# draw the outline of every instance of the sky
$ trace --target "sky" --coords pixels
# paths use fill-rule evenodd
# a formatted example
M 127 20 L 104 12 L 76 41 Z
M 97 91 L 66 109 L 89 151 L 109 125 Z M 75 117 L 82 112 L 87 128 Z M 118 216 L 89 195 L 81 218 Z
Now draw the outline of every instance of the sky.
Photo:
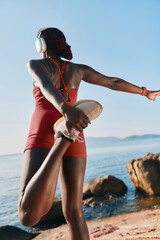
M 42 27 L 56 27 L 63 31 L 73 51 L 73 62 L 86 64 L 98 71 L 108 76 L 118 77 L 130 82 L 140 87 L 144 86 L 151 90 L 160 90 L 160 0 L 84 0 L 79 1 L 71 0 L 60 0 L 56 1 L 52 0 L 41 1 L 37 0 L 0 0 L 0 47 L 1 55 L 0 62 L 1 70 L 0 87 L 1 91 L 0 98 L 0 155 L 5 154 L 22 153 L 24 148 L 28 132 L 31 116 L 34 110 L 34 100 L 32 94 L 32 80 L 27 70 L 26 65 L 30 59 L 39 59 L 40 57 L 35 48 L 35 40 L 38 29 Z M 100 117 L 91 124 L 85 131 L 85 136 L 98 137 L 103 137 L 114 136 L 123 138 L 130 135 L 156 134 L 160 134 L 160 97 L 154 102 L 140 95 L 114 91 L 106 88 L 89 84 L 82 81 L 79 91 L 78 99 L 93 99 L 99 101 L 103 106 L 103 111 Z

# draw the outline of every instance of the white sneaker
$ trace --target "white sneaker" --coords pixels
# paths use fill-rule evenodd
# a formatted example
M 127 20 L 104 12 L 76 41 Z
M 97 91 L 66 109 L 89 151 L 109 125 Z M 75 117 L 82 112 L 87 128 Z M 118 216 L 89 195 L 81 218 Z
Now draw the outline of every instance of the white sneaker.
M 94 120 L 95 119 L 99 116 L 103 109 L 102 105 L 98 102 L 93 100 L 82 100 L 78 101 L 72 106 L 78 108 L 84 112 L 88 117 L 90 121 Z M 77 140 L 80 142 L 81 142 L 85 141 L 79 135 L 80 132 L 75 128 L 72 128 L 72 136 L 69 136 L 66 127 L 66 125 L 64 117 L 63 117 L 58 120 L 57 120 L 55 124 L 54 123 L 55 138 L 59 137 L 63 137 L 67 139 L 67 140 L 71 142 Z

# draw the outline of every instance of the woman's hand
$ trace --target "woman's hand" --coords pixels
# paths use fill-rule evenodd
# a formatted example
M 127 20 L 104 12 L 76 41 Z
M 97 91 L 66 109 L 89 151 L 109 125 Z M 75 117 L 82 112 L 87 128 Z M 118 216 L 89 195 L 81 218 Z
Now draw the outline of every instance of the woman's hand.
M 84 128 L 86 128 L 90 122 L 89 118 L 79 109 L 74 107 L 72 107 L 68 105 L 66 105 L 64 110 L 64 114 L 63 114 L 66 121 L 66 126 L 68 130 L 68 132 L 70 135 L 72 131 L 72 127 L 76 128 L 78 131 L 82 132 Z
M 155 101 L 157 96 L 160 96 L 160 90 L 156 91 L 151 91 L 147 90 L 147 92 L 146 97 L 150 100 L 151 100 Z

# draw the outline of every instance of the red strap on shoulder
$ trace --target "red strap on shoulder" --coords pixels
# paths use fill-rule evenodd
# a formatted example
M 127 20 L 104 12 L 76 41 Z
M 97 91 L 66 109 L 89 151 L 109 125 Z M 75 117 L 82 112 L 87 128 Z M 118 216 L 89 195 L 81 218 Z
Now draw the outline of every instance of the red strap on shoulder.
M 52 61 L 56 66 L 60 74 L 61 74 L 61 72 L 59 66 L 55 60 L 50 57 L 49 59 L 53 60 Z
M 63 76 L 62 76 L 65 66 L 66 61 L 64 61 L 62 65 L 61 70 L 60 70 L 59 66 L 55 60 L 51 58 L 50 58 L 57 68 L 59 72 L 60 75 L 58 80 L 56 84 L 55 85 L 55 89 L 60 81 L 61 78 L 62 81 L 65 89 L 65 83 L 63 79 Z
M 66 87 L 65 84 L 64 80 L 62 75 L 64 70 L 66 61 L 64 61 L 62 65 L 61 70 L 60 76 L 64 86 L 64 89 Z
M 64 61 L 61 68 L 61 73 L 62 75 L 65 67 L 66 61 Z
M 64 61 L 62 65 L 61 70 L 60 70 L 59 66 L 55 60 L 51 58 L 50 58 L 57 68 L 59 72 L 60 75 L 58 80 L 56 84 L 55 83 L 55 88 L 57 88 L 57 86 L 61 79 L 62 81 L 62 82 L 64 86 L 64 87 L 58 90 L 60 92 L 64 95 L 69 98 L 69 102 L 70 101 L 69 94 L 65 88 L 66 88 L 64 80 L 62 75 L 65 67 L 66 61 Z

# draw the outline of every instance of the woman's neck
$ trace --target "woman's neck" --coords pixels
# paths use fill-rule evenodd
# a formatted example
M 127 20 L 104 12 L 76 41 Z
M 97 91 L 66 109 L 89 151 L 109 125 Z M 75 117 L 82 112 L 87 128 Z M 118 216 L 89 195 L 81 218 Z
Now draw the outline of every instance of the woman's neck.
M 59 56 L 54 53 L 48 53 L 48 52 L 42 56 L 44 57 L 42 58 L 51 58 L 58 62 L 61 62 L 62 61 L 60 56 Z

